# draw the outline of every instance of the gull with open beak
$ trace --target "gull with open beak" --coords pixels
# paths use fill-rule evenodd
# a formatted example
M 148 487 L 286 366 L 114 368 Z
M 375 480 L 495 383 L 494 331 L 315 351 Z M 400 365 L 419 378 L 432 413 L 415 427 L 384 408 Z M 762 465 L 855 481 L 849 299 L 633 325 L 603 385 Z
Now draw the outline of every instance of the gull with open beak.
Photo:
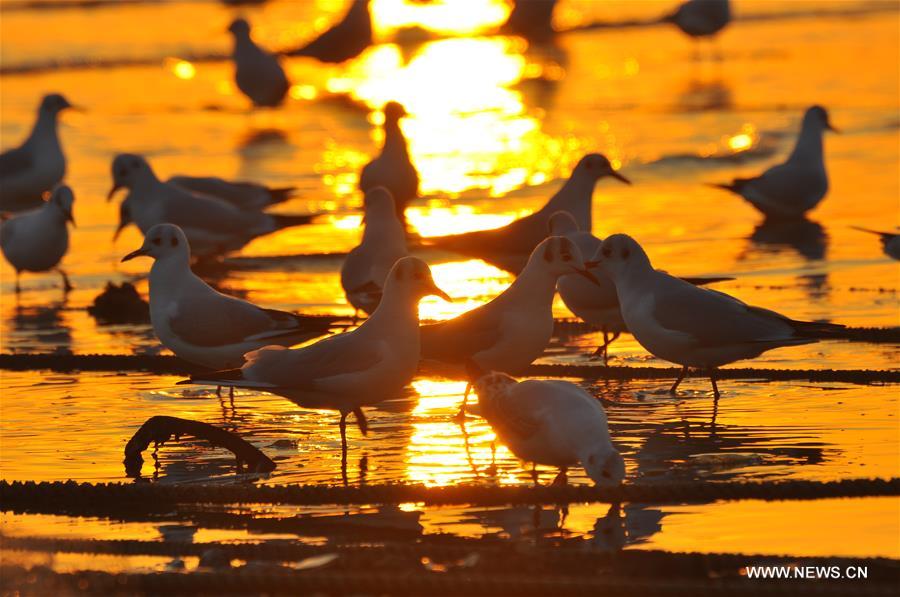
M 440 237 L 423 238 L 424 243 L 465 255 L 476 257 L 513 273 L 521 271 L 535 247 L 546 238 L 550 217 L 559 210 L 569 212 L 575 219 L 580 230 L 590 232 L 592 228 L 592 197 L 596 182 L 608 176 L 626 184 L 632 183 L 616 170 L 605 156 L 598 154 L 588 154 L 579 161 L 569 178 L 555 195 L 539 210 L 499 228 Z
M 72 211 L 74 199 L 73 191 L 67 185 L 59 185 L 53 192 L 50 198 L 41 207 L 18 214 L 4 220 L 0 226 L 0 247 L 6 259 L 16 269 L 16 293 L 20 291 L 19 278 L 21 271 L 40 272 L 55 269 L 61 275 L 66 293 L 72 288 L 67 275 L 58 265 L 67 252 L 69 244 L 67 223 L 75 224 Z
M 422 359 L 461 367 L 472 360 L 481 370 L 518 374 L 542 354 L 552 337 L 554 325 L 552 306 L 557 280 L 562 276 L 576 272 L 592 280 L 597 280 L 585 267 L 581 253 L 575 243 L 566 238 L 555 236 L 546 239 L 536 247 L 522 272 L 506 290 L 491 301 L 448 321 L 422 326 Z M 463 418 L 471 383 L 466 389 L 458 417 Z
M 751 178 L 735 178 L 731 183 L 711 185 L 732 192 L 742 197 L 768 218 L 801 218 L 820 203 L 827 193 L 829 186 L 824 158 L 823 139 L 825 130 L 837 132 L 830 122 L 828 112 L 822 106 L 812 106 L 806 111 L 802 121 L 801 130 L 794 148 L 786 162 L 772 167 L 759 176 Z

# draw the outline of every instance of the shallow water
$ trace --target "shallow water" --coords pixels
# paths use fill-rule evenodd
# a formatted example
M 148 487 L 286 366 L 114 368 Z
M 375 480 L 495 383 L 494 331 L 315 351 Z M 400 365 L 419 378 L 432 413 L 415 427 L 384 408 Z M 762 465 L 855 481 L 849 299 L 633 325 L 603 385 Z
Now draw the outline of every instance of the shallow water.
M 294 98 L 279 110 L 250 113 L 232 85 L 226 62 L 180 60 L 227 51 L 226 23 L 236 14 L 216 3 L 172 3 L 86 9 L 4 11 L 0 20 L 0 67 L 32 71 L 1 76 L 0 147 L 15 146 L 30 126 L 39 95 L 60 90 L 87 111 L 65 115 L 61 132 L 77 201 L 71 251 L 63 262 L 77 289 L 64 300 L 55 274 L 23 276 L 24 292 L 14 299 L 12 269 L 0 265 L 0 348 L 3 352 L 162 353 L 148 325 L 100 325 L 84 309 L 108 281 L 131 280 L 145 294 L 148 261 L 117 262 L 141 242 L 133 227 L 112 243 L 118 207 L 105 201 L 111 156 L 122 151 L 145 153 L 159 174 L 213 174 L 297 186 L 298 194 L 280 212 L 329 212 L 312 226 L 290 229 L 253 242 L 210 278 L 218 287 L 271 308 L 350 315 L 337 278 L 341 257 L 270 260 L 261 257 L 345 252 L 358 238 L 357 174 L 380 140 L 370 111 L 395 98 L 412 114 L 403 124 L 426 196 L 410 209 L 410 221 L 424 236 L 498 226 L 541 205 L 585 152 L 602 150 L 636 183 L 600 182 L 594 200 L 594 233 L 628 232 L 645 244 L 656 266 L 682 275 L 727 275 L 737 278 L 716 288 L 797 318 L 822 319 L 857 326 L 898 326 L 898 264 L 882 255 L 877 239 L 850 226 L 890 229 L 898 224 L 900 100 L 896 6 L 858 2 L 808 2 L 798 17 L 789 5 L 736 0 L 736 14 L 773 17 L 735 22 L 720 40 L 722 60 L 693 59 L 693 44 L 666 27 L 609 28 L 565 34 L 551 47 L 529 47 L 520 40 L 495 36 L 455 37 L 395 45 L 407 24 L 454 36 L 488 30 L 506 14 L 501 2 L 485 0 L 462 15 L 393 0 L 373 1 L 379 44 L 348 65 L 324 67 L 303 58 L 287 60 Z M 899 475 L 897 387 L 727 381 L 713 427 L 708 385 L 691 379 L 678 399 L 669 398 L 665 381 L 598 384 L 589 388 L 607 407 L 615 441 L 626 457 L 629 481 L 855 478 Z M 146 418 L 163 413 L 230 427 L 274 458 L 279 468 L 258 483 L 341 483 L 342 475 L 337 416 L 261 393 L 239 391 L 233 409 L 205 388 L 184 390 L 171 375 L 2 371 L 0 474 L 4 479 L 127 480 L 121 462 L 123 445 Z M 749 502 L 625 509 L 628 544 L 666 549 L 793 553 L 800 555 L 898 555 L 898 499 L 773 504 Z M 470 418 L 464 432 L 452 420 L 465 384 L 438 378 L 418 378 L 405 395 L 368 410 L 372 430 L 366 439 L 351 425 L 347 482 L 530 483 L 529 468 L 516 461 L 479 417 Z M 813 102 L 825 105 L 842 133 L 825 140 L 832 191 L 798 230 L 765 225 L 752 207 L 704 184 L 756 173 L 788 153 L 803 109 Z M 447 318 L 496 296 L 513 278 L 479 261 L 428 253 L 438 284 L 459 300 L 451 305 L 427 299 L 420 310 L 426 318 Z M 825 342 L 766 353 L 753 367 L 897 369 L 897 345 Z M 342 11 L 344 2 L 274 2 L 247 11 L 259 40 L 273 47 L 295 46 Z M 161 447 L 157 470 L 148 454 L 143 473 L 162 482 L 230 481 L 236 477 L 232 456 L 197 442 L 184 441 Z M 475 536 L 529 526 L 530 510 L 422 509 L 418 522 L 426 531 Z M 671 5 L 666 2 L 615 3 L 560 0 L 559 26 L 654 17 Z M 549 509 L 547 525 L 589 540 L 608 506 L 573 506 L 564 523 Z M 598 342 L 597 333 L 557 339 L 543 361 L 581 363 Z M 3 533 L 33 534 L 43 527 L 65 534 L 69 519 L 4 514 Z M 613 364 L 658 365 L 627 335 L 612 345 Z M 146 528 L 96 521 L 89 536 L 140 537 Z M 97 67 L 53 70 L 46 64 L 87 62 Z M 569 475 L 573 483 L 587 482 L 580 470 Z M 797 521 L 795 533 L 775 531 Z M 141 65 L 108 66 L 124 59 Z M 557 316 L 570 316 L 558 301 Z

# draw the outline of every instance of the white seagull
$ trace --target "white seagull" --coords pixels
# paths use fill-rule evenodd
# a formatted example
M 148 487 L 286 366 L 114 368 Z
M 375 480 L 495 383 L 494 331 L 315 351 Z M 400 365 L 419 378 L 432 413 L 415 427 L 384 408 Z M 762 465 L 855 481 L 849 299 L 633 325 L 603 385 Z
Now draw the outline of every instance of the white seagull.
M 58 114 L 62 111 L 73 107 L 66 98 L 59 94 L 45 95 L 39 107 L 37 119 L 29 135 L 21 146 L 6 151 L 0 154 L 0 211 L 12 212 L 30 209 L 40 206 L 44 202 L 43 194 L 50 191 L 64 178 L 66 170 L 66 160 L 60 142 L 57 130 Z
M 603 344 L 593 353 L 592 357 L 603 357 L 604 363 L 608 363 L 608 347 L 624 332 L 628 331 L 622 316 L 614 282 L 596 261 L 585 262 L 586 267 L 594 276 L 596 281 L 587 279 L 581 275 L 570 274 L 560 278 L 557 285 L 561 299 L 570 311 L 588 324 L 600 328 L 603 335 Z M 550 219 L 550 234 L 556 236 L 565 236 L 577 245 L 583 256 L 590 256 L 595 260 L 603 241 L 588 232 L 578 230 L 574 217 L 567 212 L 556 212 Z M 681 278 L 694 285 L 703 285 L 732 279 L 724 277 L 712 278 Z
M 573 215 L 580 229 L 590 233 L 592 226 L 592 196 L 596 182 L 605 177 L 612 177 L 630 185 L 629 180 L 615 170 L 605 156 L 598 154 L 588 154 L 579 161 L 569 178 L 562 187 L 542 208 L 503 227 L 441 237 L 423 238 L 424 243 L 465 255 L 477 257 L 517 274 L 524 266 L 535 247 L 546 238 L 550 218 L 556 211 L 566 211 Z
M 408 114 L 401 104 L 391 101 L 384 106 L 384 143 L 380 154 L 364 166 L 360 174 L 359 188 L 364 193 L 377 186 L 387 187 L 393 197 L 397 214 L 403 221 L 406 206 L 419 195 L 419 178 L 418 173 L 410 158 L 406 141 L 398 121 Z
M 73 212 L 74 194 L 67 185 L 60 185 L 53 192 L 50 198 L 42 206 L 8 218 L 0 224 L 0 247 L 6 259 L 16 271 L 16 293 L 20 292 L 19 276 L 22 271 L 41 272 L 54 269 L 60 273 L 65 291 L 70 291 L 72 287 L 66 274 L 58 265 L 67 252 L 69 243 L 67 222 L 74 224 Z
M 251 37 L 249 24 L 245 19 L 239 18 L 232 22 L 227 31 L 232 33 L 234 40 L 234 48 L 232 56 L 235 67 L 235 81 L 237 86 L 256 106 L 273 107 L 280 105 L 289 89 L 290 85 L 284 70 L 276 57 L 258 46 Z
M 114 158 L 112 166 L 113 186 L 108 197 L 112 197 L 119 188 L 128 188 L 130 192 L 125 199 L 127 206 L 120 208 L 120 220 L 131 218 L 145 235 L 154 226 L 161 223 L 171 223 L 180 226 L 188 238 L 194 253 L 200 257 L 210 257 L 240 248 L 254 238 L 286 227 L 308 223 L 312 217 L 275 214 L 269 214 L 256 210 L 243 210 L 227 202 L 208 196 L 193 193 L 173 184 L 160 181 L 144 157 L 132 154 L 120 154 Z
M 834 335 L 845 326 L 826 323 L 796 321 L 768 309 L 748 305 L 737 299 L 721 292 L 699 288 L 685 281 L 653 268 L 645 251 L 632 237 L 617 233 L 604 240 L 599 255 L 600 263 L 615 282 L 624 322 L 637 341 L 649 352 L 662 359 L 682 365 L 683 369 L 670 391 L 674 393 L 690 366 L 708 371 L 716 400 L 719 396 L 716 380 L 716 368 L 738 360 L 753 358 L 773 348 L 812 343 Z
M 730 0 L 688 0 L 680 5 L 677 10 L 663 18 L 664 22 L 674 23 L 681 31 L 690 36 L 696 38 L 713 36 L 727 26 L 731 19 Z
M 599 401 L 580 387 L 567 381 L 530 379 L 520 382 L 506 374 L 497 372 L 482 374 L 470 371 L 474 387 L 478 396 L 480 413 L 490 424 L 503 443 L 520 459 L 529 462 L 559 467 L 560 472 L 552 484 L 565 484 L 567 468 L 580 463 L 589 477 L 599 486 L 612 487 L 621 484 L 625 477 L 625 461 L 611 442 L 606 414 Z
M 308 322 L 293 313 L 262 308 L 245 301 L 218 292 L 194 274 L 190 267 L 190 245 L 183 231 L 177 226 L 170 224 L 158 224 L 148 231 L 141 247 L 123 257 L 121 261 L 125 262 L 140 256 L 148 256 L 154 258 L 149 277 L 149 297 L 151 321 L 154 332 L 163 345 L 184 360 L 213 369 L 238 367 L 243 363 L 245 353 L 269 345 L 289 346 L 323 334 L 323 329 L 312 330 Z
M 828 191 L 828 182 L 823 149 L 823 134 L 826 130 L 837 131 L 830 123 L 827 111 L 822 106 L 811 106 L 805 113 L 797 142 L 786 162 L 770 168 L 756 178 L 735 178 L 732 183 L 712 185 L 739 195 L 769 218 L 799 218 L 818 205 Z
M 300 48 L 287 52 L 291 56 L 306 56 L 315 58 L 323 62 L 334 63 L 341 63 L 356 57 L 373 43 L 371 18 L 369 11 L 370 0 L 353 0 L 349 9 L 341 20 L 316 38 Z
M 883 248 L 884 253 L 895 260 L 900 260 L 900 233 L 882 232 L 859 227 L 853 227 L 854 229 L 873 234 L 879 235 Z
M 415 257 L 404 257 L 394 265 L 385 284 L 383 297 L 375 312 L 356 329 L 300 348 L 266 347 L 246 355 L 247 362 L 240 369 L 193 376 L 189 383 L 217 384 L 260 389 L 281 395 L 306 405 L 337 410 L 341 413 L 340 426 L 343 450 L 346 454 L 346 417 L 352 411 L 362 432 L 366 434 L 367 424 L 361 406 L 377 403 L 396 394 L 411 381 L 417 370 L 420 357 L 420 338 L 417 306 L 420 299 L 430 294 L 451 300 L 434 282 L 428 265 Z
M 552 306 L 557 281 L 560 276 L 575 272 L 592 277 L 586 270 L 579 248 L 571 241 L 563 237 L 549 237 L 536 247 L 522 272 L 504 292 L 489 302 L 448 321 L 422 326 L 422 359 L 461 366 L 471 361 L 484 371 L 500 371 L 512 374 L 520 373 L 541 355 L 552 337 L 554 325 Z M 471 388 L 468 384 L 458 417 L 464 416 L 468 393 Z
M 360 310 L 368 314 L 373 313 L 381 300 L 385 281 L 395 262 L 408 255 L 404 226 L 395 213 L 393 197 L 385 187 L 375 187 L 366 193 L 364 200 L 364 230 L 360 244 L 350 251 L 341 268 L 341 284 L 349 302 L 356 310 L 354 317 L 354 323 Z

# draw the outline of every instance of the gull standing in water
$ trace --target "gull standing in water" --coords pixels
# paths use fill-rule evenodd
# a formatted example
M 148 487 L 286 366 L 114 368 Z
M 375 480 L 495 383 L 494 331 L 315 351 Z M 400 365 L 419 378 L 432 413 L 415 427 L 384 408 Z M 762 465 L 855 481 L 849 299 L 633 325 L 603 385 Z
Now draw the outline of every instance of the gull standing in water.
M 19 275 L 22 271 L 41 272 L 55 269 L 61 275 L 65 292 L 71 291 L 72 287 L 66 274 L 58 265 L 67 252 L 69 244 L 67 222 L 74 224 L 73 212 L 74 194 L 67 185 L 60 185 L 53 192 L 49 200 L 40 207 L 21 213 L 3 221 L 0 225 L 0 247 L 6 259 L 16 271 L 15 293 L 20 293 Z
M 193 273 L 190 267 L 190 246 L 187 238 L 179 227 L 171 224 L 158 224 L 148 231 L 141 247 L 122 258 L 123 262 L 142 256 L 154 258 L 149 277 L 149 296 L 151 320 L 154 332 L 164 346 L 184 360 L 213 369 L 221 369 L 240 366 L 244 361 L 244 353 L 269 345 L 290 346 L 323 334 L 328 329 L 314 328 L 305 319 L 293 313 L 263 308 L 216 291 Z
M 340 63 L 354 58 L 360 54 L 373 43 L 371 18 L 369 11 L 370 0 L 354 0 L 342 20 L 302 47 L 288 52 L 287 55 L 312 57 L 326 63 Z
M 564 303 L 571 312 L 590 325 L 600 328 L 603 335 L 603 344 L 593 353 L 593 357 L 603 357 L 604 364 L 608 363 L 608 346 L 624 332 L 628 331 L 622 317 L 615 285 L 609 275 L 595 262 L 587 262 L 586 267 L 595 277 L 596 281 L 590 280 L 580 275 L 570 274 L 561 277 L 557 283 L 557 288 Z M 602 240 L 587 232 L 579 230 L 574 218 L 567 212 L 556 212 L 550 218 L 550 234 L 556 236 L 565 236 L 577 245 L 583 256 L 595 256 L 602 245 Z M 703 285 L 732 279 L 719 276 L 719 278 L 681 278 L 694 285 Z
M 211 197 L 192 193 L 180 187 L 159 180 L 144 157 L 132 154 L 121 154 L 115 157 L 112 165 L 113 187 L 109 194 L 110 199 L 119 188 L 127 188 L 131 191 L 124 200 L 128 205 L 120 210 L 120 218 L 131 218 L 145 235 L 156 224 L 169 223 L 180 226 L 190 242 L 192 250 L 200 257 L 216 256 L 241 247 L 253 239 L 286 227 L 308 223 L 312 216 L 269 214 L 256 210 L 242 210 L 227 202 Z
M 391 101 L 384 106 L 384 143 L 380 154 L 364 166 L 361 172 L 359 182 L 360 190 L 364 193 L 377 186 L 382 186 L 389 190 L 394 200 L 396 212 L 401 221 L 405 221 L 404 214 L 407 205 L 419 195 L 419 178 L 418 173 L 410 158 L 407 143 L 399 124 L 400 119 L 408 115 L 402 104 Z
M 60 142 L 57 129 L 58 115 L 62 111 L 73 107 L 66 98 L 59 94 L 51 94 L 44 96 L 39 107 L 36 121 L 29 135 L 21 146 L 6 151 L 0 154 L 0 211 L 12 212 L 26 210 L 41 206 L 44 201 L 43 194 L 50 191 L 64 178 L 66 170 L 66 160 Z
M 232 56 L 235 67 L 235 81 L 237 86 L 257 107 L 275 107 L 281 104 L 289 89 L 290 85 L 284 70 L 275 56 L 258 46 L 251 37 L 249 24 L 244 18 L 238 18 L 232 22 L 227 31 L 232 33 L 234 40 L 234 48 Z
M 811 106 L 804 114 L 800 133 L 795 146 L 786 162 L 770 168 L 756 178 L 735 178 L 732 183 L 712 185 L 740 195 L 768 218 L 799 218 L 818 205 L 828 191 L 828 182 L 823 149 L 823 135 L 825 130 L 836 131 L 830 122 L 827 111 L 822 106 Z
M 549 237 L 536 247 L 522 272 L 506 290 L 491 301 L 448 321 L 422 326 L 422 359 L 463 366 L 471 361 L 483 371 L 500 371 L 512 374 L 520 373 L 541 355 L 552 337 L 554 325 L 552 304 L 558 278 L 569 273 L 578 272 L 592 278 L 586 270 L 578 247 L 571 241 L 563 237 Z M 463 418 L 471 383 L 466 389 L 458 417 Z
M 359 245 L 350 251 L 341 268 L 341 283 L 348 300 L 355 309 L 354 322 L 356 321 L 360 310 L 368 314 L 373 314 L 381 299 L 386 278 L 394 264 L 400 259 L 408 255 L 405 232 L 402 222 L 396 215 L 393 198 L 388 190 L 383 187 L 375 187 L 366 193 L 364 200 L 365 215 L 363 236 Z
M 879 235 L 883 248 L 884 253 L 895 260 L 900 260 L 900 233 L 881 232 L 864 228 L 854 226 L 853 228 L 857 230 L 873 234 Z
M 478 396 L 480 413 L 488 421 L 503 443 L 520 459 L 529 462 L 559 467 L 560 471 L 553 484 L 565 484 L 567 468 L 580 463 L 589 477 L 599 486 L 610 487 L 618 486 L 625 478 L 625 461 L 611 442 L 606 414 L 599 401 L 580 387 L 567 381 L 530 379 L 520 382 L 506 374 L 497 372 L 483 373 L 471 370 L 473 386 Z
M 716 368 L 735 361 L 752 358 L 774 348 L 813 343 L 834 335 L 845 326 L 826 323 L 796 321 L 768 309 L 752 306 L 721 292 L 699 288 L 685 281 L 653 268 L 645 250 L 632 238 L 623 234 L 615 234 L 604 240 L 598 257 L 600 262 L 615 283 L 624 321 L 628 329 L 646 350 L 659 358 L 682 365 L 683 370 L 670 390 L 673 394 L 691 366 L 708 372 L 716 400 L 719 396 L 716 380 Z
M 312 407 L 338 410 L 341 414 L 340 423 L 342 454 L 346 455 L 346 416 L 352 412 L 363 434 L 367 433 L 367 422 L 361 407 L 377 403 L 394 395 L 411 381 L 417 370 L 420 357 L 420 336 L 418 320 L 418 303 L 423 296 L 434 295 L 451 300 L 434 282 L 428 265 L 415 257 L 404 257 L 394 265 L 385 284 L 383 297 L 375 312 L 356 329 L 300 348 L 288 349 L 277 346 L 266 347 L 246 355 L 247 362 L 239 369 L 194 375 L 188 383 L 201 383 L 253 388 L 271 392 Z
M 524 267 L 535 247 L 546 238 L 550 217 L 557 211 L 568 211 L 575 219 L 580 230 L 590 232 L 592 228 L 592 197 L 595 185 L 602 178 L 611 177 L 630 185 L 629 180 L 615 170 L 605 156 L 598 154 L 588 154 L 579 161 L 569 178 L 558 192 L 539 210 L 500 228 L 477 231 L 461 234 L 423 239 L 425 243 L 444 249 L 479 258 L 516 274 Z

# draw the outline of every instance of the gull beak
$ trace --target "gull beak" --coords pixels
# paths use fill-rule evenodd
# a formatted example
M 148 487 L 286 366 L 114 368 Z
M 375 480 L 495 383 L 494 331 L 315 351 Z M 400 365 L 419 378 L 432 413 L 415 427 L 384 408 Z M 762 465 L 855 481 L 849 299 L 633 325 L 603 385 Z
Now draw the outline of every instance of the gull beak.
M 614 170 L 610 170 L 610 176 L 628 185 L 632 185 L 631 181 L 624 176 L 618 172 Z
M 137 257 L 142 256 L 148 255 L 148 250 L 142 247 L 124 256 L 119 262 L 126 262 L 131 260 Z
M 591 281 L 595 284 L 600 285 L 600 281 L 596 277 L 594 274 L 587 269 L 583 269 L 573 268 L 575 272 Z
M 73 214 L 70 210 L 68 213 L 67 211 L 66 217 L 67 221 L 71 223 L 73 227 L 77 227 Z
M 830 122 L 831 121 L 828 121 L 825 123 L 826 129 L 836 133 L 841 133 L 841 130 L 833 126 Z
M 428 293 L 439 297 L 448 302 L 453 302 L 453 299 L 445 292 L 441 289 L 432 281 L 428 288 Z
M 589 270 L 592 269 L 601 265 L 601 261 L 599 260 L 592 260 L 590 261 L 586 261 L 585 264 L 585 268 Z
M 73 104 L 69 104 L 65 109 L 80 113 L 84 113 L 88 111 L 82 106 Z
M 116 184 L 115 183 L 109 192 L 106 199 L 107 202 L 111 201 L 113 197 L 118 190 L 122 188 L 122 185 Z

